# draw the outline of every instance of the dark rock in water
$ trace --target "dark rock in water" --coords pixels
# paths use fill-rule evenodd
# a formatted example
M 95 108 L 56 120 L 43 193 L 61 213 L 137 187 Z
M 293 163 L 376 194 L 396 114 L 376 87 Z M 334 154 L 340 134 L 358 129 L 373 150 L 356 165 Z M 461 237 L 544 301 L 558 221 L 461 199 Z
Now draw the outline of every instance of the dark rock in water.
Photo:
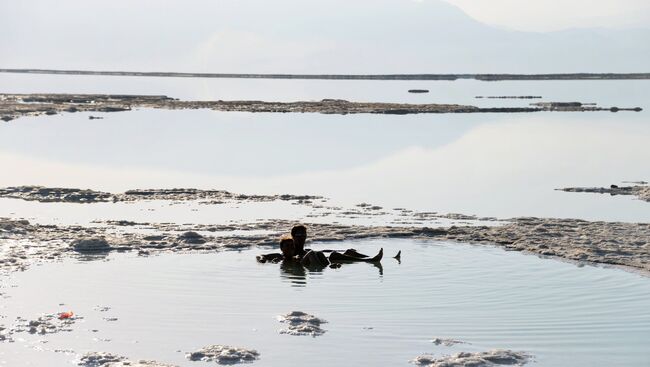
M 203 244 L 207 242 L 205 238 L 201 235 L 197 233 L 192 231 L 188 231 L 179 236 L 179 240 L 185 243 L 192 244 Z
M 12 120 L 15 118 L 11 116 L 2 116 L 0 119 L 3 121 L 7 122 Z
M 111 250 L 112 248 L 106 239 L 102 238 L 92 238 L 90 239 L 83 239 L 77 240 L 72 243 L 72 247 L 75 251 L 84 253 L 93 252 L 106 252 Z
M 429 90 L 425 89 L 411 89 L 407 91 L 410 93 L 429 93 Z
M 103 119 L 103 117 L 97 116 L 92 116 L 91 114 L 88 118 L 91 120 L 98 119 Z

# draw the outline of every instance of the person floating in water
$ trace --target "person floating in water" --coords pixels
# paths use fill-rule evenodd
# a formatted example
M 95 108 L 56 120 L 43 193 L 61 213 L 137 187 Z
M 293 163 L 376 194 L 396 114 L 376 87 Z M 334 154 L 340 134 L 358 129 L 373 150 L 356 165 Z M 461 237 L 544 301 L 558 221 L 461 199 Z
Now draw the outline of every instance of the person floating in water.
M 274 253 L 257 256 L 257 261 L 261 263 L 271 262 L 292 261 L 298 262 L 306 267 L 325 267 L 329 265 L 338 264 L 349 262 L 367 262 L 376 263 L 380 262 L 383 256 L 383 248 L 373 257 L 362 254 L 353 249 L 349 249 L 341 253 L 335 250 L 329 250 L 317 251 L 304 248 L 307 237 L 307 228 L 303 225 L 295 225 L 291 231 L 291 237 L 283 237 L 280 241 L 280 245 L 281 253 Z M 329 253 L 329 257 L 324 254 Z

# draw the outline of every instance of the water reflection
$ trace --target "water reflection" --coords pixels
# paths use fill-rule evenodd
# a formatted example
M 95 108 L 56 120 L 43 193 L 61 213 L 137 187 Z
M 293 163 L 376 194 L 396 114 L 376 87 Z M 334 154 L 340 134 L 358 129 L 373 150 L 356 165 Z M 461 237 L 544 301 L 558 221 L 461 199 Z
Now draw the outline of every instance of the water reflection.
M 280 276 L 282 281 L 291 283 L 291 287 L 306 287 L 308 282 L 308 277 L 322 277 L 326 271 L 335 271 L 336 268 L 324 267 L 306 267 L 298 262 L 285 260 L 279 263 L 280 267 Z M 341 264 L 342 267 L 355 266 L 361 266 L 368 265 L 376 269 L 379 278 L 382 278 L 384 274 L 384 268 L 381 262 L 364 263 L 356 262 L 346 262 Z M 398 264 L 402 262 L 398 260 Z M 272 266 L 275 264 L 269 264 Z
M 109 191 L 157 187 L 197 187 L 257 194 L 291 193 L 324 195 L 347 207 L 366 201 L 386 208 L 399 207 L 425 211 L 452 212 L 505 218 L 517 216 L 573 217 L 592 220 L 625 221 L 650 221 L 650 206 L 632 198 L 556 192 L 555 188 L 571 186 L 608 186 L 624 180 L 648 180 L 647 162 L 650 158 L 648 109 L 640 113 L 553 113 L 533 114 L 378 116 L 367 115 L 335 116 L 312 114 L 253 114 L 204 111 L 157 111 L 145 110 L 111 114 L 106 119 L 89 121 L 84 114 L 26 118 L 0 126 L 0 165 L 12 174 L 0 175 L 0 186 L 34 184 L 69 187 L 85 187 Z M 448 91 L 453 102 L 464 103 L 475 95 L 534 94 L 549 96 L 549 100 L 597 101 L 604 105 L 644 105 L 650 92 L 650 82 L 591 82 L 586 82 L 433 84 L 429 102 L 438 101 Z M 275 93 L 274 84 L 286 92 L 306 96 L 336 97 L 353 90 L 367 92 L 370 100 L 394 99 L 394 83 L 273 83 L 248 81 L 219 81 L 240 88 L 241 98 L 266 97 L 258 93 Z M 197 82 L 167 80 L 169 89 L 189 90 Z M 133 90 L 133 80 L 111 79 L 113 89 Z M 65 79 L 58 79 L 64 86 L 55 86 L 47 77 L 40 82 L 44 87 L 65 89 Z M 292 137 L 291 144 L 278 144 Z
M 298 262 L 291 260 L 285 260 L 280 263 L 280 268 L 281 272 L 280 275 L 283 281 L 289 281 L 292 287 L 305 287 L 307 284 L 307 269 Z

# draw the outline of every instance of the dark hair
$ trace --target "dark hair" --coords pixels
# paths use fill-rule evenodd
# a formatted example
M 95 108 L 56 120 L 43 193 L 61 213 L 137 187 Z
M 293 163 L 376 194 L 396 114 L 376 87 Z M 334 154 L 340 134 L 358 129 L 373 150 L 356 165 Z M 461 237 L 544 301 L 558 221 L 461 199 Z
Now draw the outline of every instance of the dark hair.
M 283 255 L 287 256 L 287 253 L 289 253 L 288 257 L 289 256 L 293 256 L 295 252 L 294 242 L 292 238 L 290 237 L 282 237 L 280 241 L 280 248 L 283 254 Z
M 306 235 L 307 230 L 305 226 L 303 225 L 295 225 L 291 230 L 291 235 L 294 236 L 295 236 L 296 233 L 301 232 L 305 233 Z

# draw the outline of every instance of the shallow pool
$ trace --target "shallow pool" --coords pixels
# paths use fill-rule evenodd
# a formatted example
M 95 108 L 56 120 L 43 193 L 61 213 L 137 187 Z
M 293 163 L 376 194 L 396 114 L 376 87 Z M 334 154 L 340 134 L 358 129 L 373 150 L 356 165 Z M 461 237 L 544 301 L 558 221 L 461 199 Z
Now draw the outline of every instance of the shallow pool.
M 0 343 L 0 364 L 11 366 L 69 366 L 80 352 L 107 351 L 137 359 L 151 359 L 186 366 L 208 365 L 186 360 L 184 354 L 210 344 L 226 344 L 256 349 L 262 355 L 254 366 L 269 366 L 307 364 L 314 366 L 350 365 L 409 366 L 408 361 L 426 352 L 436 355 L 503 348 L 532 353 L 536 366 L 650 365 L 650 283 L 646 276 L 617 269 L 578 265 L 482 246 L 403 240 L 377 240 L 326 244 L 331 248 L 353 247 L 372 254 L 382 246 L 387 254 L 380 266 L 361 263 L 320 271 L 286 268 L 278 264 L 258 264 L 253 257 L 263 250 L 234 251 L 209 254 L 174 254 L 146 257 L 120 253 L 92 261 L 78 260 L 43 265 L 2 279 L 4 298 L 0 308 L 0 323 L 9 327 L 18 315 L 32 320 L 40 314 L 72 310 L 84 319 L 76 322 L 72 331 L 43 336 L 14 334 L 15 343 Z M 324 335 L 316 337 L 279 334 L 278 330 L 284 327 L 275 317 L 297 309 L 327 320 Z M 450 347 L 432 344 L 432 338 L 453 338 L 467 343 Z M 390 257 L 402 249 L 401 263 Z

